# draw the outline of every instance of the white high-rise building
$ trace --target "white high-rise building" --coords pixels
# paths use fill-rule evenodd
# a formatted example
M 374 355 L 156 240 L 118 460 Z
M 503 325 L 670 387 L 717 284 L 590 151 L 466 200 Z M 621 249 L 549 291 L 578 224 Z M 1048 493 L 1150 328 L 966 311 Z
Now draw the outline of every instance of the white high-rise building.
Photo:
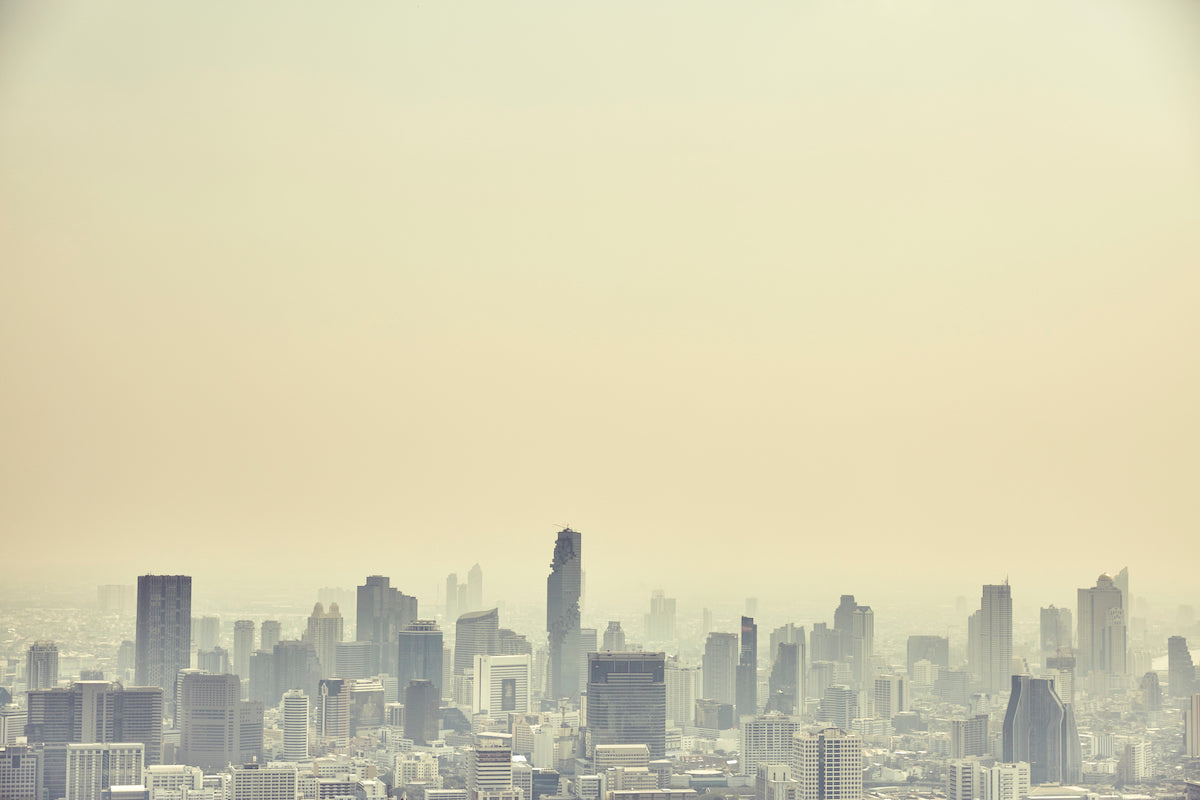
M 699 695 L 697 688 L 700 681 L 700 671 L 698 667 L 680 665 L 678 660 L 670 659 L 666 662 L 665 677 L 667 696 L 667 726 L 692 726 L 695 715 L 695 702 Z
M 1030 766 L 1027 762 L 999 763 L 985 766 L 976 758 L 955 759 L 948 764 L 946 793 L 949 800 L 1023 800 L 1028 797 L 1030 789 Z
M 474 748 L 469 751 L 467 786 L 469 797 L 474 800 L 513 790 L 511 736 L 506 734 L 484 734 L 479 737 Z
M 343 626 L 344 622 L 337 603 L 332 603 L 326 613 L 322 604 L 316 603 L 307 623 L 308 640 L 312 643 L 321 667 L 321 677 L 328 678 L 337 676 L 344 677 L 338 669 L 338 644 L 343 640 Z
M 309 758 L 309 698 L 302 690 L 294 689 L 285 692 L 281 700 L 280 715 L 283 734 L 283 761 L 303 761 Z
M 229 791 L 228 800 L 298 800 L 298 769 L 293 765 L 265 767 L 259 764 L 234 765 L 230 771 Z
M 190 794 L 204 790 L 204 776 L 202 768 L 185 765 L 153 765 L 145 768 L 142 779 L 142 784 L 149 793 L 149 800 L 184 800 Z
M 756 717 L 746 717 L 742 718 L 739 730 L 742 775 L 758 775 L 758 764 L 788 764 L 793 754 L 795 734 L 804 730 L 799 717 L 770 714 Z
M 985 690 L 994 695 L 1009 692 L 1011 688 L 1012 662 L 1012 602 L 1010 585 L 1006 582 L 998 585 L 983 585 L 978 633 L 980 678 Z
M 237 620 L 234 624 L 233 666 L 235 674 L 242 680 L 249 680 L 249 673 L 250 655 L 254 652 L 255 624 L 252 620 Z
M 908 684 L 904 677 L 897 675 L 884 675 L 876 678 L 874 684 L 874 710 L 875 716 L 885 719 L 890 719 L 897 714 L 909 710 Z
M 799 733 L 795 735 L 792 762 L 793 775 L 798 784 L 798 800 L 862 800 L 862 737 L 834 728 L 828 728 L 814 734 Z
M 144 767 L 144 745 L 140 743 L 81 743 L 67 745 L 66 780 L 66 800 L 102 800 L 105 791 L 111 787 L 140 784 Z
M 474 656 L 474 679 L 472 687 L 472 713 L 487 712 L 495 717 L 507 712 L 528 713 L 531 709 L 532 658 L 528 655 L 490 655 L 483 654 Z

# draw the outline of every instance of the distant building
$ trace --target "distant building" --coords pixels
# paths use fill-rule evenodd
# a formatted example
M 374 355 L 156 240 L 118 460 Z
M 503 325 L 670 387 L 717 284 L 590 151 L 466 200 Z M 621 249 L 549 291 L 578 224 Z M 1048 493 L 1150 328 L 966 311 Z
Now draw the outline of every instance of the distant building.
M 829 728 L 814 734 L 799 734 L 795 737 L 791 768 L 798 785 L 798 800 L 862 800 L 862 737 L 834 728 Z
M 473 611 L 461 615 L 456 622 L 456 633 L 454 645 L 454 674 L 461 674 L 473 667 L 475 657 L 479 655 L 492 655 L 499 654 L 499 638 L 498 609 L 494 608 L 486 611 Z
M 209 771 L 221 770 L 231 764 L 263 759 L 263 705 L 256 701 L 242 701 L 240 681 L 236 675 L 212 675 L 201 673 L 188 673 L 183 676 L 180 686 L 180 750 L 179 759 L 182 763 Z
M 313 610 L 307 621 L 307 640 L 312 644 L 317 656 L 323 679 L 340 675 L 337 662 L 338 645 L 343 639 L 344 622 L 337 603 L 332 603 L 327 612 L 319 601 L 314 606 Z
M 853 720 L 859 717 L 858 694 L 855 690 L 846 685 L 834 685 L 827 688 L 820 702 L 817 714 L 818 721 L 823 722 L 844 730 L 849 730 Z
M 1005 763 L 1026 762 L 1030 764 L 1032 784 L 1040 784 L 1053 782 L 1074 783 L 1081 779 L 1081 747 L 1071 706 L 1063 704 L 1054 689 L 1053 681 L 1015 674 L 1012 678 L 1012 688 L 1003 726 L 1003 759 Z
M 736 697 L 736 680 L 739 661 L 739 647 L 737 635 L 730 633 L 713 632 L 708 634 L 705 646 L 702 665 L 703 687 L 703 698 L 720 703 L 734 704 Z
M 398 633 L 418 618 L 418 601 L 416 597 L 406 595 L 390 585 L 390 578 L 374 574 L 367 577 L 365 583 L 357 588 L 356 627 L 356 640 L 372 642 L 375 646 L 380 670 L 393 675 L 397 674 L 396 662 L 398 655 L 396 646 Z
M 999 763 L 985 764 L 974 758 L 953 760 L 948 764 L 946 790 L 947 800 L 1024 800 L 1030 793 L 1030 764 L 1023 762 L 1012 764 Z
M 904 676 L 896 675 L 884 675 L 876 678 L 874 684 L 874 716 L 889 720 L 895 715 L 909 710 L 910 697 L 908 683 Z
M 55 643 L 51 641 L 36 641 L 28 648 L 26 674 L 27 686 L 29 690 L 53 688 L 58 685 L 59 659 L 58 649 Z
M 248 763 L 240 766 L 233 766 L 230 772 L 228 800 L 295 800 L 298 796 L 298 769 L 293 765 L 279 765 L 267 767 L 257 763 Z
M 950 758 L 961 759 L 966 757 L 987 755 L 989 751 L 989 718 L 987 714 L 979 714 L 969 719 L 951 719 L 950 742 Z
M 511 712 L 526 713 L 532 711 L 531 696 L 532 658 L 527 655 L 478 655 L 475 657 L 472 712 L 478 713 L 485 711 L 495 717 Z
M 638 653 L 594 653 L 590 655 L 587 691 L 587 722 L 593 746 L 603 744 L 647 744 L 652 758 L 665 756 L 666 712 L 665 658 L 663 653 Z
M 805 677 L 806 667 L 804 657 L 803 628 L 799 628 L 801 641 L 793 642 L 782 641 L 777 644 L 768 682 L 769 695 L 766 706 L 768 712 L 773 711 L 787 715 L 800 714 L 803 710 Z
M 404 711 L 404 736 L 419 745 L 427 745 L 438 738 L 440 723 L 440 693 L 436 685 L 426 680 L 411 680 L 405 690 Z
M 283 760 L 295 762 L 307 760 L 309 756 L 309 698 L 302 690 L 293 689 L 284 693 L 280 706 L 281 727 L 283 732 Z
M 179 671 L 190 667 L 192 578 L 184 575 L 143 575 L 138 577 L 138 590 L 135 649 L 135 683 L 139 686 L 155 686 L 163 689 L 168 703 L 173 707 L 176 676 Z
M 742 717 L 739 728 L 740 764 L 741 775 L 758 775 L 759 765 L 790 763 L 794 747 L 794 736 L 805 729 L 799 717 L 771 714 L 752 717 Z
M 293 689 L 300 689 L 312 698 L 318 696 L 318 683 L 320 679 L 320 664 L 312 643 L 293 640 L 283 640 L 275 646 L 271 660 L 274 676 L 274 689 L 266 705 L 273 706 L 278 705 L 284 692 Z
M 984 585 L 978 620 L 977 641 L 978 675 L 983 688 L 991 694 L 1000 694 L 1009 691 L 1012 673 L 1012 603 L 1010 586 L 1006 583 L 997 585 Z
M 653 591 L 650 602 L 650 612 L 645 618 L 646 639 L 653 643 L 666 643 L 675 641 L 676 607 L 676 598 L 666 598 L 662 589 Z
M 320 736 L 328 740 L 337 747 L 347 745 L 351 736 L 350 707 L 351 682 L 344 679 L 320 679 L 318 693 L 317 729 Z
M 249 663 L 251 655 L 254 651 L 255 629 L 255 623 L 250 620 L 237 620 L 234 624 L 233 671 L 240 679 L 248 680 L 250 673 Z
M 1069 651 L 1073 646 L 1073 623 L 1070 609 L 1051 606 L 1040 609 L 1040 647 L 1043 657 L 1055 655 L 1061 651 Z
M 25 733 L 29 744 L 104 743 L 136 742 L 143 745 L 143 758 L 147 765 L 159 764 L 162 758 L 164 693 L 160 687 L 124 687 L 120 684 L 107 681 L 86 682 L 79 681 L 66 688 L 35 690 L 27 695 L 27 721 Z M 54 788 L 52 780 L 46 788 Z
M 442 632 L 434 620 L 415 620 L 398 634 L 398 671 L 397 676 L 399 686 L 406 687 L 411 680 L 429 680 L 437 686 L 440 693 L 443 688 L 443 654 L 444 648 Z
M 139 743 L 72 743 L 66 747 L 65 800 L 102 800 L 106 791 L 112 787 L 141 783 L 144 764 L 144 746 Z
M 1172 697 L 1181 698 L 1190 697 L 1194 692 L 1196 671 L 1186 638 L 1181 636 L 1170 636 L 1168 640 L 1168 689 Z
M 757 698 L 758 669 L 757 664 L 757 626 L 752 617 L 744 616 L 741 619 L 741 636 L 738 665 L 735 675 L 735 705 L 739 717 L 756 715 L 758 709 Z
M 603 643 L 601 649 L 608 652 L 622 652 L 626 650 L 626 637 L 619 621 L 609 621 L 603 636 Z
M 947 637 L 932 635 L 912 635 L 907 638 L 907 652 L 906 663 L 907 673 L 911 678 L 914 674 L 915 665 L 918 661 L 925 660 L 942 669 L 947 669 L 949 665 L 949 641 Z
M 265 620 L 261 623 L 260 630 L 260 650 L 268 652 L 272 652 L 274 648 L 281 640 L 281 623 L 276 620 Z
M 549 643 L 549 695 L 551 699 L 578 698 L 581 682 L 579 671 L 581 652 L 578 640 L 580 628 L 580 604 L 582 593 L 582 561 L 581 534 L 567 527 L 558 532 L 551 565 L 551 572 L 547 580 L 547 628 Z
M 1126 627 L 1122 592 L 1115 584 L 1111 576 L 1102 573 L 1093 589 L 1078 589 L 1078 639 L 1077 664 L 1080 674 L 1085 676 L 1093 672 L 1116 676 L 1126 675 Z

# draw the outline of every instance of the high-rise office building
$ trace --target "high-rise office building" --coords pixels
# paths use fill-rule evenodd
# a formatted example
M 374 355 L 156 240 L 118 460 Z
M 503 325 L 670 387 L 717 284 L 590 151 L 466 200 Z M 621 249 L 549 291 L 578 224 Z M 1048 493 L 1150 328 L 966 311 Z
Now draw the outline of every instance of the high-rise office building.
M 647 744 L 654 759 L 665 756 L 666 710 L 665 653 L 593 653 L 589 655 L 586 714 L 588 728 L 592 734 L 592 745 L 609 744 Z
M 979 756 L 986 755 L 989 751 L 988 729 L 989 719 L 988 714 L 979 714 L 969 719 L 952 719 L 950 734 L 950 758 L 960 759 L 972 756 Z
M 723 704 L 732 704 L 736 702 L 737 672 L 739 661 L 739 646 L 737 634 L 713 632 L 707 638 L 702 663 L 703 687 L 703 697 Z
M 274 685 L 270 697 L 265 701 L 265 705 L 277 706 L 284 692 L 291 689 L 300 689 L 312 698 L 317 696 L 320 677 L 320 666 L 313 643 L 293 640 L 283 640 L 276 645 L 272 654 L 271 663 L 274 679 Z
M 1085 676 L 1092 672 L 1118 676 L 1126 674 L 1126 629 L 1122 593 L 1109 574 L 1101 574 L 1094 588 L 1078 590 L 1078 638 L 1077 667 L 1080 674 Z
M 794 738 L 796 734 L 802 732 L 804 727 L 799 718 L 787 715 L 769 714 L 752 717 L 743 717 L 739 723 L 740 769 L 742 775 L 757 775 L 759 764 L 783 764 L 790 763 L 794 747 Z
M 499 628 L 499 638 L 500 654 L 505 655 L 528 655 L 532 656 L 534 653 L 532 645 L 524 634 L 518 634 L 511 630 L 504 628 Z
M 371 677 L 380 673 L 378 658 L 379 654 L 374 643 L 365 641 L 343 641 L 336 644 L 336 672 L 338 677 L 350 679 L 361 679 Z M 398 635 L 398 650 L 400 640 Z M 402 669 L 398 664 L 397 668 Z
M 796 642 L 781 641 L 777 644 L 768 683 L 770 695 L 767 704 L 767 710 L 789 715 L 801 713 L 803 709 L 805 668 L 804 657 L 803 628 L 800 628 L 802 641 Z
M 261 623 L 260 630 L 260 650 L 268 652 L 272 652 L 281 639 L 281 623 L 277 620 L 265 620 Z
M 358 586 L 356 615 L 357 619 L 356 636 L 357 641 L 369 641 L 375 644 L 378 653 L 380 671 L 393 675 L 397 674 L 396 661 L 398 654 L 396 646 L 398 633 L 418 618 L 418 602 L 416 597 L 406 595 L 390 585 L 390 578 L 383 576 L 368 576 L 364 585 Z
M 483 600 L 483 576 L 481 566 L 477 563 L 468 571 L 467 584 L 467 608 L 463 611 L 477 611 L 484 609 Z
M 874 713 L 876 717 L 890 719 L 895 715 L 909 710 L 909 690 L 908 683 L 904 676 L 896 675 L 883 675 L 875 678 L 873 698 L 874 702 Z
M 494 717 L 508 712 L 527 713 L 531 710 L 531 684 L 532 658 L 527 655 L 475 655 L 472 711 L 476 713 L 487 712 Z
M 307 622 L 308 641 L 312 643 L 320 665 L 322 677 L 332 677 L 340 674 L 337 663 L 337 646 L 343 639 L 343 619 L 337 603 L 331 604 L 327 612 L 319 602 L 314 605 L 314 609 Z
M 1200 758 L 1200 694 L 1193 694 L 1187 701 L 1184 712 L 1184 734 L 1183 738 L 1184 754 L 1189 758 Z
M 1067 652 L 1073 647 L 1073 623 L 1070 609 L 1051 606 L 1040 609 L 1040 647 L 1043 657 L 1057 655 L 1060 651 Z
M 28 648 L 26 673 L 27 687 L 30 690 L 54 688 L 58 684 L 59 662 L 58 648 L 53 641 L 36 641 Z
M 1128 567 L 1123 567 L 1114 578 L 1114 585 L 1122 592 L 1122 606 L 1125 618 L 1128 620 L 1132 617 L 1132 596 L 1130 593 L 1130 579 Z
M 673 642 L 675 638 L 676 598 L 666 598 L 662 589 L 653 591 L 650 603 L 650 612 L 645 619 L 646 639 L 652 643 L 660 643 Z
M 458 579 L 456 573 L 451 573 L 446 577 L 445 588 L 445 599 L 444 618 L 447 624 L 452 620 L 456 620 L 462 611 L 459 606 L 458 601 Z
M 473 667 L 475 657 L 479 655 L 488 655 L 499 654 L 499 636 L 498 609 L 494 608 L 489 610 L 469 612 L 460 616 L 456 623 L 456 633 L 454 647 L 454 672 L 460 674 Z
M 1162 694 L 1159 679 L 1156 672 L 1151 671 L 1144 674 L 1139 684 L 1139 688 L 1141 692 L 1145 709 L 1151 712 L 1160 711 L 1162 708 Z M 1067 702 L 1064 697 L 1064 702 Z
M 744 616 L 741 619 L 741 636 L 738 666 L 736 672 L 735 702 L 737 714 L 741 716 L 754 716 L 757 712 L 757 626 L 752 617 Z
M 813 734 L 797 734 L 794 739 L 792 762 L 792 773 L 798 784 L 797 800 L 862 800 L 862 737 L 834 728 L 828 728 Z
M 854 611 L 851 618 L 851 645 L 850 656 L 853 666 L 853 675 L 856 686 L 865 690 L 871 685 L 873 677 L 872 671 L 874 632 L 874 612 L 869 606 L 859 605 Z
M 687 666 L 680 663 L 677 657 L 671 657 L 666 661 L 665 679 L 667 695 L 667 725 L 681 727 L 694 724 L 696 699 L 698 699 L 698 685 L 700 670 L 694 666 Z
M 581 534 L 565 527 L 557 535 L 550 572 L 547 581 L 547 627 L 549 646 L 549 696 L 553 699 L 578 697 L 580 686 L 579 664 L 580 652 L 578 638 L 581 625 L 580 604 L 582 589 L 582 561 Z
M 984 690 L 995 695 L 1010 690 L 1012 667 L 1012 603 L 1010 586 L 1007 582 L 997 585 L 983 585 L 977 636 L 979 675 Z
M 179 671 L 190 667 L 192 581 L 190 576 L 178 575 L 143 575 L 138 577 L 138 592 L 135 649 L 135 681 L 138 686 L 156 686 L 163 689 L 168 703 L 173 707 L 176 676 Z
M 434 620 L 416 620 L 398 634 L 398 685 L 405 688 L 411 680 L 418 679 L 429 680 L 437 686 L 440 692 L 443 687 L 443 656 L 444 648 L 442 632 Z
M 1030 764 L 1023 762 L 1012 764 L 985 764 L 977 758 L 962 758 L 951 761 L 947 766 L 946 796 L 951 800 L 1023 800 L 1029 795 L 1030 781 Z
M 283 742 L 282 755 L 284 761 L 303 761 L 309 758 L 309 697 L 301 690 L 290 690 L 284 693 L 280 707 L 280 716 Z
M 1080 743 L 1071 706 L 1063 704 L 1056 692 L 1052 680 L 1033 678 L 1027 675 L 1014 675 L 1011 679 L 1011 692 L 1003 726 L 1003 760 L 1007 763 L 1022 761 L 1030 763 L 1032 783 L 1039 784 L 1051 782 L 1072 783 L 1080 780 L 1082 757 Z
M 836 684 L 826 688 L 819 705 L 817 715 L 817 720 L 844 730 L 849 730 L 854 719 L 859 718 L 858 693 L 851 686 Z
M 609 621 L 603 636 L 603 642 L 600 650 L 611 652 L 620 652 L 626 650 L 626 637 L 619 621 Z
M 404 711 L 404 737 L 419 745 L 427 745 L 437 739 L 440 726 L 440 693 L 436 685 L 427 680 L 411 680 L 405 690 Z
M 475 746 L 468 751 L 468 764 L 467 787 L 469 800 L 485 800 L 510 791 L 513 787 L 513 769 L 511 736 L 504 734 L 485 734 L 479 736 Z
M 237 620 L 234 624 L 233 671 L 240 679 L 248 680 L 250 671 L 249 667 L 250 657 L 254 651 L 255 631 L 255 623 L 250 620 Z
M 1075 674 L 1076 660 L 1074 655 L 1059 655 L 1055 656 L 1046 656 L 1045 665 L 1054 679 L 1055 690 L 1064 704 L 1072 704 L 1074 700 Z
M 151 765 L 160 763 L 162 755 L 164 693 L 160 687 L 126 687 L 109 681 L 79 681 L 66 688 L 35 690 L 27 695 L 27 721 L 25 732 L 29 744 L 104 743 L 136 742 L 142 744 L 145 761 Z
M 925 660 L 929 661 L 932 665 L 945 669 L 949 667 L 949 641 L 947 637 L 932 635 L 912 635 L 907 638 L 906 657 L 906 665 L 908 674 L 911 679 L 914 675 L 915 666 L 918 661 Z
M 213 674 L 227 674 L 231 672 L 231 664 L 228 651 L 221 647 L 217 647 L 212 650 L 199 650 L 196 655 L 197 669 Z
M 1181 636 L 1170 636 L 1168 640 L 1168 690 L 1171 697 L 1180 698 L 1190 697 L 1194 693 L 1196 671 L 1186 638 Z
M 205 615 L 192 618 L 192 641 L 197 650 L 211 650 L 220 645 L 220 617 L 212 615 Z
M 349 741 L 351 734 L 351 682 L 340 678 L 320 680 L 318 692 L 317 729 L 320 736 L 328 740 L 335 746 L 345 746 Z
M 241 682 L 236 675 L 213 675 L 201 673 L 184 673 L 180 685 L 180 750 L 179 759 L 182 763 L 209 771 L 224 770 L 230 763 L 244 763 L 261 759 L 263 754 L 263 706 L 259 701 L 241 701 Z
M 293 800 L 300 796 L 298 789 L 299 781 L 298 771 L 296 765 L 278 765 L 267 767 L 258 763 L 248 763 L 243 765 L 235 765 L 229 770 L 230 776 L 227 795 L 228 800 Z
M 0 742 L 0 796 L 8 800 L 42 800 L 42 793 L 40 763 L 40 753 L 33 748 L 23 745 L 5 745 Z
M 144 747 L 139 743 L 75 743 L 66 745 L 65 800 L 103 800 L 110 787 L 141 784 L 144 765 Z

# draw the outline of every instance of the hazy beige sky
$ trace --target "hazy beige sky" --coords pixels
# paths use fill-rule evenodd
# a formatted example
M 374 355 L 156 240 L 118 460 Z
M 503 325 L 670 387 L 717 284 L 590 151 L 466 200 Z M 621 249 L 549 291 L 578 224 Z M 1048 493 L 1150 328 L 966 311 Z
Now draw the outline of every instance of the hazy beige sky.
M 557 524 L 583 530 L 590 591 L 614 594 L 661 584 L 673 593 L 788 594 L 797 584 L 866 594 L 911 575 L 965 594 L 1008 573 L 1022 599 L 1055 584 L 1065 602 L 1100 571 L 1130 564 L 1140 592 L 1179 588 L 1200 554 L 1200 6 L 1187 0 L 712 3 L 73 3 L 36 1 L 0 4 L 0 509 L 5 558 L 39 576 L 64 563 L 86 583 L 166 570 L 244 581 L 265 566 L 313 585 L 350 585 L 377 571 L 430 600 L 444 574 L 482 561 L 496 595 L 541 595 Z

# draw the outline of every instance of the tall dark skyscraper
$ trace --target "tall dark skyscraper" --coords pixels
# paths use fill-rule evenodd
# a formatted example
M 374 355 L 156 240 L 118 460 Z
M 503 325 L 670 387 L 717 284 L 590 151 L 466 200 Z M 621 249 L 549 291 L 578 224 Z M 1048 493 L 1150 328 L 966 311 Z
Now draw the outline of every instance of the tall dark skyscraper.
M 434 620 L 417 620 L 398 634 L 398 687 L 407 687 L 411 680 L 430 680 L 441 693 L 443 680 L 443 634 Z
M 582 657 L 579 650 L 580 614 L 580 602 L 582 586 L 582 564 L 581 533 L 565 528 L 558 533 L 547 583 L 547 627 L 549 646 L 550 697 L 554 699 L 566 697 L 577 698 L 580 691 L 579 665 Z
M 757 712 L 757 626 L 752 617 L 745 616 L 741 618 L 741 634 L 738 665 L 736 675 L 736 711 L 739 716 L 754 716 Z
M 418 602 L 416 597 L 406 595 L 390 585 L 390 577 L 374 575 L 367 577 L 365 584 L 357 587 L 357 621 L 356 640 L 374 642 L 378 654 L 380 671 L 393 675 L 397 673 L 396 661 L 398 656 L 397 643 L 397 634 L 418 617 Z
M 168 704 L 174 705 L 176 678 L 179 671 L 190 667 L 192 578 L 184 575 L 144 575 L 138 577 L 137 610 L 135 647 L 135 682 L 140 686 L 156 686 L 162 688 Z
M 1003 726 L 1003 759 L 1007 764 L 1022 761 L 1030 763 L 1031 783 L 1038 784 L 1053 782 L 1072 783 L 1080 780 L 1082 763 L 1081 748 L 1071 705 L 1064 705 L 1055 690 L 1053 680 L 1032 678 L 1027 675 L 1013 675 L 1011 679 L 1011 692 Z
M 592 745 L 619 744 L 647 744 L 651 758 L 662 758 L 665 753 L 666 709 L 665 653 L 608 653 L 589 654 L 587 693 L 587 723 L 592 735 Z
M 1182 698 L 1190 697 L 1195 691 L 1195 678 L 1196 672 L 1186 638 L 1181 636 L 1171 636 L 1168 640 L 1168 691 L 1171 697 Z

